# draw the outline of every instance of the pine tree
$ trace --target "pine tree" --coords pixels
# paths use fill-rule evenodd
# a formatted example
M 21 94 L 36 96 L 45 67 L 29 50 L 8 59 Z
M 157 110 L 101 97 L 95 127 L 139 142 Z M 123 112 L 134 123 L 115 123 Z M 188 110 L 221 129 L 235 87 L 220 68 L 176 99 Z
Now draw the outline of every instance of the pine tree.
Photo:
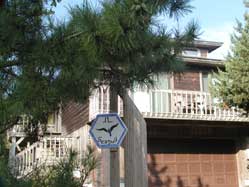
M 216 74 L 214 76 L 216 84 L 212 88 L 213 95 L 221 100 L 225 105 L 232 107 L 238 107 L 244 110 L 248 116 L 249 110 L 249 14 L 245 13 L 244 18 L 245 22 L 244 25 L 238 21 L 235 30 L 236 31 L 231 38 L 232 45 L 231 50 L 231 54 L 228 55 L 225 64 L 225 71 L 220 71 Z M 244 2 L 247 3 L 249 2 Z
M 181 65 L 180 60 L 177 56 L 183 47 L 194 39 L 198 29 L 194 23 L 190 24 L 183 33 L 178 30 L 174 32 L 161 27 L 156 20 L 160 13 L 169 18 L 183 14 L 190 11 L 189 0 L 173 1 L 163 1 L 157 0 L 153 1 L 141 0 L 115 0 L 113 1 L 103 1 L 100 7 L 94 7 L 87 1 L 81 6 L 71 9 L 71 18 L 68 25 L 68 28 L 80 42 L 80 47 L 85 57 L 96 64 L 96 67 L 99 72 L 98 77 L 96 77 L 96 83 L 100 85 L 103 84 L 110 86 L 110 112 L 116 112 L 117 101 L 115 98 L 117 94 L 124 98 L 127 94 L 127 88 L 133 89 L 134 84 L 142 84 L 151 85 L 153 82 L 152 75 L 161 72 L 169 72 L 179 70 Z M 110 177 L 111 186 L 119 185 L 119 179 L 118 172 Z M 118 162 L 119 155 L 118 151 L 115 153 L 110 153 L 112 158 L 118 158 L 110 161 L 110 165 Z M 126 182 L 130 180 L 128 175 L 125 180 Z M 140 182 L 142 182 L 143 176 L 141 176 Z M 124 106 L 127 104 L 124 99 Z M 127 114 L 124 118 L 128 118 Z
M 181 69 L 182 65 L 181 60 L 177 56 L 185 46 L 190 44 L 197 35 L 198 28 L 194 22 L 189 24 L 183 32 L 173 28 L 169 29 L 160 26 L 156 19 L 161 13 L 168 19 L 177 18 L 191 11 L 190 0 L 155 0 L 151 1 L 143 0 L 121 0 L 103 1 L 100 7 L 92 7 L 87 0 L 80 6 L 70 9 L 71 17 L 68 23 L 56 24 L 49 17 L 51 12 L 46 3 L 54 5 L 59 1 L 53 0 L 7 0 L 1 8 L 0 17 L 0 134 L 16 122 L 21 114 L 32 116 L 32 124 L 46 123 L 48 114 L 56 110 L 59 103 L 66 103 L 72 100 L 78 102 L 85 101 L 91 93 L 92 89 L 96 88 L 102 84 L 111 84 L 120 95 L 127 88 L 131 88 L 137 83 L 150 85 L 154 82 L 151 77 L 153 73 L 176 71 Z
M 61 45 L 62 38 L 65 33 L 62 25 L 56 28 L 50 19 L 51 11 L 51 7 L 59 1 L 53 0 L 37 0 L 33 1 L 19 0 L 10 0 L 5 2 L 0 11 L 0 94 L 0 132 L 4 132 L 7 128 L 16 122 L 21 114 L 32 115 L 33 123 L 46 122 L 48 113 L 57 109 L 58 105 L 62 100 L 74 97 L 76 101 L 80 97 L 76 94 L 81 92 L 83 96 L 88 94 L 88 78 L 84 79 L 84 77 L 79 78 L 78 73 L 88 66 L 81 68 L 82 65 L 77 64 L 71 65 L 72 59 L 82 57 L 76 57 L 78 45 L 72 41 L 66 45 Z M 71 53 L 65 53 L 70 48 Z M 80 88 L 76 83 L 83 85 Z M 67 91 L 68 89 L 72 91 L 69 94 Z M 93 73 L 89 78 L 95 75 Z M 70 71 L 63 71 L 67 69 Z
M 153 83 L 151 75 L 158 72 L 179 70 L 182 64 L 177 56 L 183 47 L 189 44 L 197 35 L 198 28 L 194 22 L 189 24 L 183 32 L 176 29 L 168 29 L 161 27 L 159 23 L 154 20 L 162 13 L 167 19 L 177 18 L 191 11 L 190 0 L 170 1 L 120 0 L 104 1 L 99 8 L 91 6 L 89 1 L 84 1 L 83 5 L 71 9 L 71 18 L 68 23 L 56 24 L 49 18 L 51 11 L 44 4 L 49 2 L 56 5 L 56 1 L 42 0 L 29 1 L 23 0 L 8 0 L 0 14 L 0 34 L 0 74 L 1 78 L 0 87 L 0 105 L 1 113 L 0 128 L 3 132 L 9 124 L 14 124 L 21 114 L 32 116 L 33 123 L 38 125 L 38 121 L 46 123 L 48 114 L 57 109 L 59 103 L 65 103 L 71 100 L 82 102 L 89 96 L 92 90 L 102 84 L 111 84 L 119 92 L 127 88 L 132 88 L 134 83 L 142 83 L 149 84 Z
M 80 41 L 81 50 L 90 60 L 95 62 L 99 70 L 103 71 L 99 75 L 100 83 L 109 84 L 115 87 L 118 92 L 127 88 L 131 88 L 135 82 L 141 84 L 149 84 L 153 83 L 151 76 L 153 73 L 174 71 L 180 69 L 182 64 L 177 56 L 183 48 L 197 37 L 198 27 L 194 22 L 190 23 L 182 33 L 176 29 L 169 30 L 163 27 L 155 20 L 158 16 L 163 14 L 166 19 L 174 18 L 178 18 L 186 13 L 190 12 L 191 8 L 189 4 L 189 0 L 173 1 L 167 1 L 123 0 L 107 1 L 102 3 L 100 7 L 94 7 L 87 1 L 81 6 L 71 9 L 71 18 L 69 22 L 68 27 Z
M 48 13 L 43 9 L 42 1 L 37 1 L 32 3 L 21 0 L 22 1 L 3 1 L 0 13 L 0 72 L 1 80 L 0 85 L 1 103 L 0 107 L 1 111 L 0 115 L 1 119 L 0 122 L 2 126 L 10 123 L 16 120 L 14 116 L 18 116 L 19 112 L 18 110 L 22 110 L 22 105 L 20 100 L 13 96 L 14 91 L 16 88 L 17 80 L 22 77 L 22 74 L 25 70 L 25 64 L 32 64 L 33 49 L 37 43 L 41 40 L 41 36 L 42 16 Z

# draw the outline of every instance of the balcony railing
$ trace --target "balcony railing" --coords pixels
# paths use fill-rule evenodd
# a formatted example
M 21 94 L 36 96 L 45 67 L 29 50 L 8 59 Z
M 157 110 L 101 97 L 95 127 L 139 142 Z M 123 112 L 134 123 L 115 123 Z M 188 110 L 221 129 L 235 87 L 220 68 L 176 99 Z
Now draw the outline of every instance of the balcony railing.
M 108 113 L 110 112 L 109 107 L 110 109 L 110 100 L 109 102 L 110 96 L 109 88 L 108 86 L 104 86 L 97 89 L 95 90 L 90 98 L 89 107 L 89 121 L 93 120 L 96 116 L 98 114 Z M 123 111 L 122 99 L 119 96 L 118 98 L 118 113 L 122 115 Z
M 22 151 L 16 155 L 15 159 L 15 163 L 14 172 L 17 176 L 22 177 L 29 174 L 30 173 L 36 168 L 43 164 L 47 165 L 45 166 L 50 166 L 54 164 L 59 162 L 62 159 L 66 158 L 69 154 L 69 150 L 72 149 L 79 153 L 81 153 L 80 139 L 69 137 L 46 137 L 41 140 L 29 146 L 29 145 Z
M 8 137 L 15 136 L 21 137 L 26 136 L 26 133 L 28 127 L 30 132 L 34 131 L 33 130 L 32 127 L 29 127 L 29 123 L 30 121 L 28 116 L 24 115 L 22 115 L 19 120 L 18 120 L 16 125 L 15 125 L 7 131 L 7 133 Z
M 35 130 L 31 123 L 30 122 L 30 118 L 25 115 L 22 115 L 16 125 L 15 125 L 7 131 L 8 137 L 14 136 L 21 137 L 25 137 L 27 132 L 33 132 Z M 62 123 L 58 120 L 54 120 L 56 121 L 54 123 L 50 123 L 46 124 L 46 131 L 41 133 L 54 133 L 56 134 L 61 133 L 61 127 L 60 123 Z M 42 131 L 41 129 L 38 131 Z
M 130 92 L 130 95 L 136 105 L 145 118 L 151 118 L 174 119 L 204 120 L 227 121 L 249 121 L 249 117 L 244 116 L 243 111 L 235 107 L 229 108 L 225 106 L 221 107 L 217 100 L 217 99 L 211 97 L 210 93 L 206 92 L 195 91 L 175 90 L 149 90 L 147 91 L 142 91 Z M 96 114 L 101 113 L 109 113 L 109 88 L 108 87 L 102 88 L 97 89 L 90 99 L 90 120 L 95 118 Z M 118 113 L 122 116 L 122 101 L 119 97 L 118 108 Z

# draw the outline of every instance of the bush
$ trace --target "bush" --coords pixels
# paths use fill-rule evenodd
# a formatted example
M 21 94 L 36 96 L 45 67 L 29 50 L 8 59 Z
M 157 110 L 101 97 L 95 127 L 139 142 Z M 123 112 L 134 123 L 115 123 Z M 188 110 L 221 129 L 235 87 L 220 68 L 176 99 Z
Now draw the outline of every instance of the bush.
M 78 159 L 78 155 L 74 150 L 70 150 L 68 157 L 60 161 L 56 164 L 52 166 L 48 166 L 45 164 L 37 167 L 32 173 L 32 174 L 21 179 L 18 179 L 11 174 L 8 168 L 7 163 L 7 155 L 0 155 L 0 187 L 82 187 L 85 183 L 89 177 L 92 171 L 98 166 L 99 160 L 93 148 L 89 147 L 84 154 L 82 159 Z M 74 175 L 76 170 L 81 175 L 78 177 Z

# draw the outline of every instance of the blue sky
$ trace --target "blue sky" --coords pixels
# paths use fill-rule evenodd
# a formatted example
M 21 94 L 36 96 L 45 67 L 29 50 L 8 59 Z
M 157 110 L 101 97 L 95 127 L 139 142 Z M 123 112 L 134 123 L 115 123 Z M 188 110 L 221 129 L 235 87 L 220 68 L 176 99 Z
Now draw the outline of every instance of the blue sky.
M 243 0 L 192 0 L 191 4 L 194 8 L 191 13 L 180 20 L 180 26 L 185 24 L 189 21 L 193 19 L 197 21 L 200 26 L 202 34 L 199 39 L 223 42 L 224 43 L 222 47 L 214 52 L 209 56 L 212 58 L 217 58 L 222 59 L 227 53 L 229 49 L 230 43 L 230 36 L 233 31 L 233 26 L 234 28 L 237 19 L 243 21 L 243 16 L 246 10 L 243 4 Z M 55 10 L 56 14 L 56 18 L 60 20 L 65 20 L 68 18 L 67 7 L 70 6 L 74 6 L 78 4 L 82 3 L 83 0 L 62 0 L 62 2 L 57 6 Z

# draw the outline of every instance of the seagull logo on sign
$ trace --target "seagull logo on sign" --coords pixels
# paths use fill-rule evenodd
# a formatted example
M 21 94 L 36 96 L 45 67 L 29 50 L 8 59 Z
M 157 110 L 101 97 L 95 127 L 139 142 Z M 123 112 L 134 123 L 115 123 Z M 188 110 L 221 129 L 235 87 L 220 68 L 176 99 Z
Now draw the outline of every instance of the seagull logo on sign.
M 99 148 L 118 148 L 122 142 L 127 132 L 127 128 L 120 117 L 115 113 L 111 113 L 113 114 L 100 114 L 96 116 L 96 118 L 92 124 L 92 126 L 89 132 L 94 141 Z
M 110 137 L 113 135 L 111 133 L 114 128 L 118 126 L 118 123 L 114 125 L 107 129 L 106 128 L 96 129 L 96 130 L 100 131 L 104 131 L 108 133 L 109 133 Z

